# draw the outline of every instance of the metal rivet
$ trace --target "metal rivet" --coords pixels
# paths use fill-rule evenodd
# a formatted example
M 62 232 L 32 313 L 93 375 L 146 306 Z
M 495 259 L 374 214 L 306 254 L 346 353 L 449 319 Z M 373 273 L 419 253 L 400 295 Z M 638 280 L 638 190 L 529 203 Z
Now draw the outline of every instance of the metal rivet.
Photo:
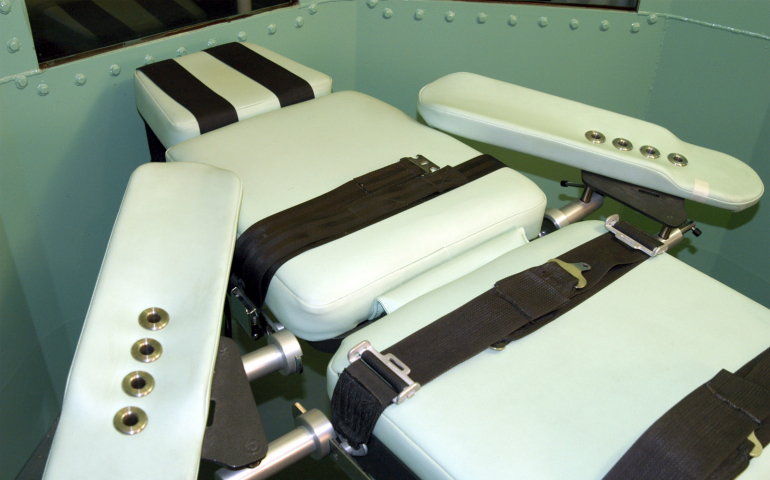
M 634 148 L 632 144 L 629 140 L 622 138 L 615 138 L 612 143 L 618 150 L 624 151 L 628 151 Z
M 7 48 L 10 53 L 14 53 L 18 52 L 21 48 L 21 43 L 19 39 L 18 38 L 14 37 L 7 42 Z
M 608 20 L 602 20 L 600 23 L 600 28 L 602 31 L 606 31 L 609 29 L 610 25 Z
M 212 47 L 217 45 L 217 42 L 215 38 L 213 38 L 208 40 L 207 45 L 208 47 Z
M 155 60 L 153 56 L 148 54 L 148 55 L 145 56 L 144 61 L 145 65 L 147 65 L 151 64 L 155 62 Z
M 541 27 L 546 27 L 548 24 L 548 18 L 546 17 L 540 17 L 538 20 L 538 25 Z
M 148 395 L 153 389 L 155 385 L 154 378 L 149 373 L 142 371 L 134 371 L 125 376 L 122 383 L 122 388 L 126 394 L 137 397 L 142 397 Z
M 267 28 L 268 34 L 271 35 L 275 34 L 277 30 L 277 25 L 275 24 L 269 24 Z
M 87 77 L 83 74 L 80 73 L 75 75 L 74 80 L 75 84 L 79 86 L 81 86 L 85 84 L 87 80 Z
M 660 157 L 660 151 L 656 148 L 652 146 L 648 145 L 644 145 L 639 150 L 641 154 L 647 158 L 652 159 L 656 159 Z
M 571 21 L 570 19 L 569 25 L 572 30 L 577 30 L 575 29 L 579 28 L 579 21 L 576 19 L 572 19 Z
M 508 20 L 508 24 L 511 26 L 516 26 L 518 22 L 518 20 L 517 16 L 511 14 Z
M 424 10 L 420 9 L 418 9 L 415 11 L 414 18 L 416 20 L 422 20 L 424 17 Z
M 393 10 L 389 8 L 385 8 L 383 11 L 382 16 L 386 19 L 392 18 L 393 16 Z
M 181 57 L 187 55 L 187 51 L 185 47 L 179 47 L 176 51 L 176 53 L 177 57 Z
M 316 3 L 312 3 L 308 8 L 309 13 L 312 15 L 318 12 L 318 6 Z
M 606 138 L 601 132 L 594 130 L 590 130 L 585 133 L 586 140 L 587 139 L 593 143 L 600 144 L 605 142 Z
M 654 14 L 650 14 L 652 15 L 649 15 L 647 20 L 650 25 L 657 23 L 658 19 L 658 16 Z
M 681 166 L 683 167 L 688 165 L 688 161 L 686 157 L 680 154 L 676 153 L 670 153 L 667 157 L 669 161 L 673 164 L 677 166 Z
M 636 33 L 637 33 L 640 31 L 641 27 L 640 23 L 636 22 L 635 22 L 631 24 L 631 32 Z
M 37 89 L 38 93 L 40 96 L 44 96 L 48 95 L 50 91 L 49 87 L 46 83 L 42 83 L 38 85 Z
M 295 26 L 296 28 L 300 28 L 304 25 L 304 21 L 303 17 L 299 16 L 295 19 Z
M 114 427 L 120 432 L 129 435 L 133 435 L 139 433 L 146 427 L 148 420 L 147 414 L 141 409 L 137 407 L 131 406 L 122 409 L 117 412 L 114 418 Z
M 7 14 L 11 12 L 12 8 L 12 4 L 7 0 L 3 0 L 1 1 L 0 2 L 0 13 L 5 14 Z
M 143 338 L 134 343 L 131 349 L 131 354 L 134 359 L 144 363 L 151 363 L 158 359 L 162 353 L 162 347 L 160 343 L 153 339 L 147 338 Z
M 370 8 L 374 8 L 379 2 L 379 0 L 367 0 L 367 4 Z
M 121 68 L 118 64 L 114 64 L 109 67 L 109 71 L 110 75 L 114 76 L 118 76 L 121 72 Z
M 161 308 L 156 307 L 152 307 L 144 310 L 139 314 L 138 321 L 142 327 L 153 331 L 160 330 L 167 326 L 170 318 L 168 313 Z
M 15 80 L 15 83 L 18 89 L 24 89 L 28 84 L 28 80 L 26 76 L 24 75 L 18 75 Z
M 452 11 L 448 11 L 445 15 L 445 20 L 448 22 L 452 22 L 455 20 L 456 16 L 454 12 Z
M 247 40 L 248 36 L 246 32 L 244 31 L 242 31 L 238 33 L 237 36 L 238 41 L 243 42 L 244 42 Z
M 477 19 L 477 23 L 482 24 L 486 23 L 488 16 L 484 13 L 479 13 L 477 16 L 476 21 Z

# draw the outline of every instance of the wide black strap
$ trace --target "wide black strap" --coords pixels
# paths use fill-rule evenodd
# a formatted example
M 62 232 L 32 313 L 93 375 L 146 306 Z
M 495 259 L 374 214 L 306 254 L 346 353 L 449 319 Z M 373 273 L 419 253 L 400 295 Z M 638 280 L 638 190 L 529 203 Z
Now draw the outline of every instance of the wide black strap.
M 251 226 L 237 239 L 232 270 L 233 280 L 257 306 L 262 306 L 271 280 L 277 270 L 287 261 L 308 250 L 325 244 L 359 230 L 433 198 L 503 167 L 502 163 L 488 155 L 482 155 L 455 167 L 445 167 L 428 174 L 409 160 L 405 159 L 352 180 L 329 192 L 306 202 L 268 217 Z
M 162 90 L 174 100 L 192 113 L 198 123 L 201 135 L 205 133 L 238 121 L 238 115 L 233 105 L 208 87 L 173 59 L 169 59 L 138 68 Z
M 94 34 L 102 45 L 111 45 L 123 42 L 137 37 L 139 34 L 95 3 L 90 0 L 78 0 L 71 2 L 63 2 L 58 5 L 76 21 L 88 30 Z
M 770 440 L 770 348 L 734 374 L 723 370 L 708 382 L 696 389 L 655 422 L 633 445 L 606 476 L 604 480 L 636 480 L 671 479 L 704 480 L 732 480 L 748 467 L 755 444 L 748 437 L 753 433 L 762 446 L 766 446 Z
M 608 232 L 560 256 L 559 259 L 567 263 L 587 262 L 592 268 L 582 273 L 587 282 L 585 287 L 577 289 L 578 279 L 555 262 L 548 262 L 498 281 L 493 288 L 385 350 L 382 354 L 393 354 L 404 364 L 411 369 L 410 378 L 421 385 L 425 385 L 445 372 L 492 346 L 499 347 L 535 331 L 578 305 L 648 258 L 645 254 L 626 246 Z M 355 448 L 367 441 L 379 417 L 404 387 L 403 381 L 390 379 L 380 373 L 385 367 L 377 358 L 365 355 L 343 371 L 336 385 L 332 399 L 332 422 L 336 431 Z
M 304 79 L 283 67 L 275 63 L 249 48 L 237 42 L 233 42 L 212 47 L 204 51 L 246 76 L 260 84 L 272 92 L 279 100 L 281 107 L 285 107 L 291 105 L 315 98 L 313 90 L 309 83 Z

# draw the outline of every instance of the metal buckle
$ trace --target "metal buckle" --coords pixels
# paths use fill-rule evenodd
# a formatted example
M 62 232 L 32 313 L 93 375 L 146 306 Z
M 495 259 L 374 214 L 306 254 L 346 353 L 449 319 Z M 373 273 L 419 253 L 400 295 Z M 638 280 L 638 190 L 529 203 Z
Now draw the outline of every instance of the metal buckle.
M 582 289 L 587 285 L 587 281 L 582 274 L 583 271 L 587 271 L 591 269 L 591 266 L 584 262 L 572 263 L 568 263 L 558 259 L 552 259 L 545 263 L 555 263 L 564 269 L 568 273 L 578 280 L 578 282 L 574 289 Z
M 369 341 L 363 341 L 351 349 L 348 354 L 348 359 L 351 364 L 356 361 L 361 359 L 362 354 L 366 351 L 370 352 L 408 385 L 393 399 L 393 403 L 400 404 L 405 400 L 412 397 L 420 388 L 420 384 L 414 381 L 408 376 L 411 371 L 405 364 L 392 354 L 387 354 L 383 355 L 373 348 Z
M 654 257 L 664 253 L 668 250 L 669 245 L 664 244 L 652 250 L 645 247 L 631 237 L 617 230 L 614 226 L 620 219 L 618 213 L 607 218 L 605 225 L 606 229 L 614 234 L 617 239 L 632 248 L 641 251 L 651 257 Z
M 440 168 L 435 164 L 431 161 L 421 155 L 417 155 L 417 157 L 415 158 L 408 157 L 407 159 L 412 163 L 417 166 L 423 170 L 425 174 L 431 173 L 439 170 Z

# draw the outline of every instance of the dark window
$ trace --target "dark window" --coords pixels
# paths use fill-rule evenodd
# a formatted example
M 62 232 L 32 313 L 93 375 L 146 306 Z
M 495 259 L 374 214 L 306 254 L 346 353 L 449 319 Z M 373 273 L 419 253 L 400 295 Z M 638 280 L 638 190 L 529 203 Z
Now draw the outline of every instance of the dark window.
M 293 0 L 26 0 L 36 50 L 39 62 L 44 63 L 94 50 L 134 43 L 140 39 L 199 24 L 289 3 Z

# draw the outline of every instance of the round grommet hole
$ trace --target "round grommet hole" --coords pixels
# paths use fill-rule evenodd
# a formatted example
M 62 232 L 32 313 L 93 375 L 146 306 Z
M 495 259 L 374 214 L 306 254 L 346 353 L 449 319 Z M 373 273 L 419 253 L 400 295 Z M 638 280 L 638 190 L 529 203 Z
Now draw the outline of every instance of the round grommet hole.
M 670 162 L 676 166 L 681 166 L 683 167 L 688 165 L 688 161 L 686 157 L 680 154 L 676 153 L 670 153 L 667 158 L 668 158 L 669 162 Z
M 628 140 L 623 138 L 617 138 L 613 140 L 613 146 L 614 146 L 619 150 L 624 151 L 628 151 L 632 149 L 633 147 L 632 143 Z
M 590 130 L 585 133 L 585 138 L 593 143 L 600 144 L 605 142 L 606 138 L 601 132 L 594 130 Z
M 122 383 L 122 387 L 125 393 L 132 396 L 141 397 L 148 395 L 153 389 L 155 385 L 154 378 L 149 373 L 142 371 L 134 371 L 125 376 Z
M 652 146 L 647 145 L 640 147 L 640 153 L 647 158 L 652 159 L 656 159 L 660 157 L 660 151 L 656 148 Z
M 160 343 L 153 339 L 147 338 L 136 341 L 131 349 L 131 353 L 134 358 L 139 361 L 145 363 L 153 362 L 161 356 L 162 352 L 162 348 Z
M 120 432 L 129 435 L 133 435 L 139 433 L 146 427 L 148 420 L 147 414 L 142 409 L 133 406 L 129 406 L 118 411 L 115 415 L 113 423 L 116 429 Z
M 144 328 L 154 331 L 162 329 L 167 326 L 169 319 L 169 314 L 163 309 L 156 307 L 152 307 L 146 309 L 140 313 L 138 320 L 140 325 Z

